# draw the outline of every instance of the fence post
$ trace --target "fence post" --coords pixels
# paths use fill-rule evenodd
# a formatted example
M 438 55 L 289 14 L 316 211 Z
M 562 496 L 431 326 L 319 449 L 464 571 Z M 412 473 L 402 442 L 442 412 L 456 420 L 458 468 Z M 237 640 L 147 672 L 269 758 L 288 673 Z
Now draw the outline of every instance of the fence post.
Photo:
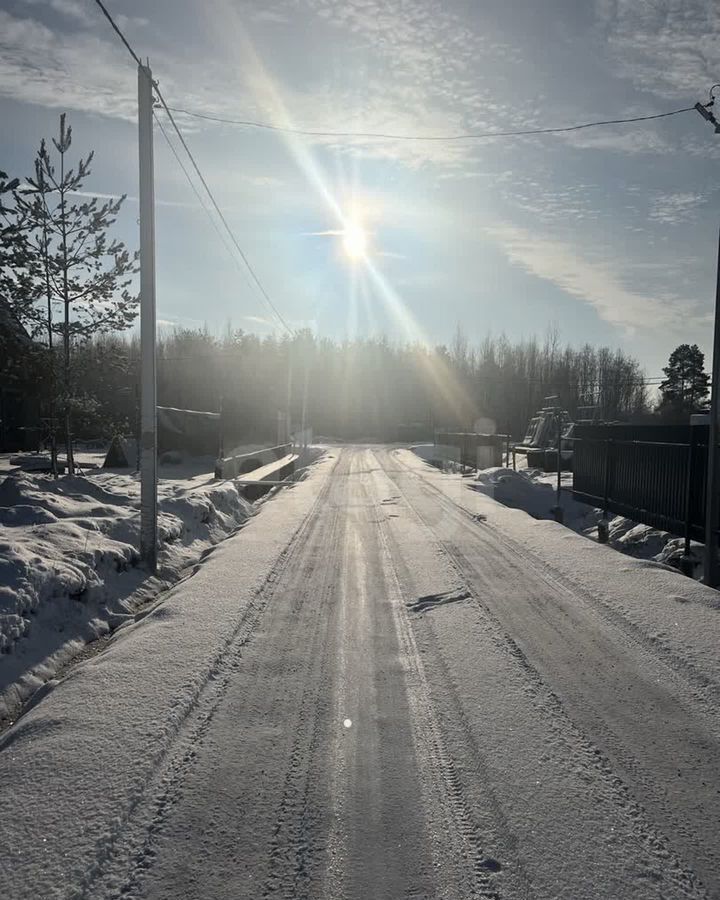
M 607 514 L 609 491 L 609 471 L 610 465 L 609 461 L 610 453 L 610 439 L 605 439 L 604 470 L 603 507 L 602 516 L 598 524 L 598 542 L 604 544 L 608 543 L 609 537 L 609 526 Z
M 695 430 L 691 424 L 690 429 L 687 460 L 687 469 L 685 485 L 685 506 L 684 513 L 685 521 L 684 552 L 679 562 L 681 572 L 687 576 L 692 576 L 694 567 L 694 563 L 690 553 L 691 533 L 691 498 L 692 480 L 695 457 Z
M 219 424 L 219 436 L 218 458 L 223 460 L 224 456 L 224 420 L 223 399 L 223 395 L 221 392 L 219 400 L 219 411 L 220 415 Z
M 558 523 L 563 524 L 564 518 L 564 511 L 561 504 L 562 452 L 562 418 L 559 413 L 557 416 L 557 476 L 556 499 L 556 505 L 553 511 L 555 519 Z

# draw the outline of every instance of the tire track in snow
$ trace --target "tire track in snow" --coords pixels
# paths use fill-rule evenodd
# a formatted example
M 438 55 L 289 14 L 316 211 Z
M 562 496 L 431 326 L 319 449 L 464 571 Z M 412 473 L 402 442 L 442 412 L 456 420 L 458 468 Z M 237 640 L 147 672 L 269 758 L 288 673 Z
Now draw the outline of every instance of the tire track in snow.
M 530 562 L 534 568 L 534 573 L 551 587 L 564 593 L 571 599 L 579 599 L 591 607 L 611 625 L 623 631 L 628 640 L 634 642 L 641 648 L 661 657 L 669 667 L 686 680 L 694 691 L 697 702 L 706 704 L 706 709 L 714 713 L 720 700 L 720 683 L 701 671 L 688 659 L 679 655 L 656 635 L 649 635 L 637 624 L 629 620 L 604 600 L 588 590 L 577 585 L 530 549 L 520 544 L 505 532 L 499 537 L 477 516 L 461 505 L 455 503 L 431 481 L 423 478 L 393 453 L 391 459 L 407 477 L 419 481 L 436 496 L 446 512 L 469 523 L 483 526 L 483 539 L 491 544 L 500 557 L 512 552 L 521 570 Z M 708 702 L 708 694 L 713 698 Z
M 182 709 L 172 717 L 169 734 L 153 761 L 142 787 L 109 826 L 109 833 L 98 842 L 94 862 L 84 874 L 78 887 L 69 894 L 69 900 L 98 900 L 102 898 L 131 898 L 139 887 L 142 875 L 151 865 L 154 854 L 152 847 L 164 821 L 178 798 L 183 780 L 192 767 L 197 751 L 233 676 L 239 666 L 243 646 L 248 642 L 277 590 L 283 575 L 294 563 L 311 531 L 318 523 L 317 511 L 329 492 L 331 485 L 330 477 L 338 463 L 337 459 L 309 511 L 280 554 L 263 584 L 246 608 L 229 637 L 211 662 L 205 674 Z
M 481 898 L 485 900 L 498 900 L 505 895 L 522 900 L 533 900 L 534 896 L 530 882 L 518 860 L 510 830 L 491 788 L 491 781 L 477 746 L 471 746 L 467 757 L 474 760 L 476 772 L 483 784 L 482 792 L 488 808 L 482 812 L 468 803 L 455 760 L 448 750 L 433 702 L 407 610 L 408 598 L 404 596 L 397 570 L 398 560 L 403 558 L 398 548 L 393 552 L 386 522 L 381 519 L 378 527 L 388 584 L 392 585 L 394 595 L 392 604 L 397 634 L 411 673 L 406 679 L 411 707 L 413 733 L 416 746 L 416 755 L 425 792 L 425 805 L 429 815 L 438 810 L 443 821 L 443 838 L 434 844 L 435 867 L 440 868 L 449 856 L 461 876 L 456 875 L 449 896 Z M 497 861 L 498 856 L 509 858 L 511 853 L 514 861 L 506 870 Z
M 318 779 L 318 757 L 322 735 L 322 724 L 328 719 L 331 702 L 328 687 L 329 651 L 334 618 L 330 603 L 336 571 L 325 562 L 337 554 L 343 530 L 340 521 L 341 504 L 333 504 L 331 524 L 324 527 L 322 580 L 319 591 L 320 599 L 316 604 L 311 644 L 307 649 L 302 680 L 303 688 L 298 708 L 297 726 L 285 778 L 283 793 L 275 820 L 269 848 L 269 865 L 260 894 L 264 898 L 279 896 L 288 900 L 306 900 L 314 895 L 309 891 L 318 883 L 317 866 L 324 847 L 317 834 L 316 814 L 310 800 L 313 785 Z M 345 474 L 343 465 L 338 475 Z
M 399 470 L 388 467 L 385 471 L 391 482 L 403 497 L 409 511 L 427 530 L 429 541 L 437 547 L 451 563 L 461 584 L 470 592 L 494 633 L 496 643 L 521 666 L 532 694 L 547 711 L 547 720 L 558 739 L 566 742 L 570 735 L 572 748 L 581 754 L 585 770 L 593 772 L 605 785 L 606 790 L 641 848 L 652 858 L 672 883 L 675 897 L 704 898 L 708 896 L 694 872 L 671 850 L 667 836 L 653 825 L 647 811 L 634 797 L 628 786 L 615 772 L 610 761 L 572 718 L 559 696 L 546 683 L 543 677 L 473 584 L 483 575 L 471 561 L 467 560 L 459 549 L 437 535 L 436 530 L 412 501 L 396 476 Z M 429 485 L 438 496 L 445 513 L 454 518 L 461 517 L 466 528 L 469 517 L 440 491 Z M 447 662 L 439 652 L 437 658 L 445 672 L 444 687 L 455 694 L 455 705 L 462 722 L 464 718 L 461 704 L 453 688 Z M 481 754 L 468 727 L 464 727 L 465 733 L 481 760 Z M 425 487 L 427 483 L 409 470 L 414 481 Z M 502 556 L 502 546 L 496 538 L 495 544 Z M 485 578 L 488 590 L 493 591 L 493 585 Z M 526 577 L 529 568 L 526 564 L 521 574 Z M 483 529 L 482 540 L 487 535 Z

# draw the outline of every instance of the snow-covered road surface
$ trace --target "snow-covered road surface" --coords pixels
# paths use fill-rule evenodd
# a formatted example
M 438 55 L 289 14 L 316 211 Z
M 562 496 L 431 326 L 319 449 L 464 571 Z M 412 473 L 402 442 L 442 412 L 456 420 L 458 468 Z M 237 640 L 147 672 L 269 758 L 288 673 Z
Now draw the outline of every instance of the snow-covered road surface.
M 272 501 L 141 623 L 123 630 L 106 651 L 76 669 L 0 740 L 0 893 L 11 900 L 26 898 L 96 898 L 378 900 L 493 898 L 515 900 L 720 897 L 720 673 L 716 594 L 657 565 L 626 558 L 559 527 L 501 507 L 455 477 L 436 474 L 406 451 L 344 446 L 318 465 L 308 479 Z

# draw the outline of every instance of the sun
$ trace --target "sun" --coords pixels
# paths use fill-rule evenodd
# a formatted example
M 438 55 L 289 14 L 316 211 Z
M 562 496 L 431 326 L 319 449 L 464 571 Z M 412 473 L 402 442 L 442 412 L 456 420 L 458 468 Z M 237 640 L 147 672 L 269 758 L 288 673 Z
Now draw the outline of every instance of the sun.
M 354 261 L 362 259 L 366 257 L 368 248 L 368 240 L 367 235 L 362 225 L 354 221 L 349 221 L 342 233 L 343 248 L 347 256 Z

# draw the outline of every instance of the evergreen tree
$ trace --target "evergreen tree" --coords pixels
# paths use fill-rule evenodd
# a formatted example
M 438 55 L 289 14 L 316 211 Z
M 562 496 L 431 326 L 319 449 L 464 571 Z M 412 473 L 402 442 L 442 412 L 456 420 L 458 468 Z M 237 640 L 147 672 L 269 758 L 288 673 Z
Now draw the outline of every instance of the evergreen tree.
M 680 421 L 685 420 L 704 406 L 709 393 L 709 376 L 704 370 L 704 355 L 696 344 L 681 344 L 670 355 L 668 365 L 663 370 L 667 378 L 660 384 L 661 399 L 658 410 L 664 418 Z
M 14 193 L 19 184 L 19 179 L 10 180 L 6 172 L 0 171 L 0 296 L 10 307 L 16 318 L 24 325 L 32 303 L 27 297 L 31 281 L 28 269 L 30 261 L 26 253 L 23 238 L 23 218 L 14 199 Z
M 72 131 L 63 114 L 60 118 L 59 138 L 52 141 L 60 161 L 57 170 L 43 139 L 35 161 L 35 173 L 23 188 L 15 192 L 15 201 L 22 227 L 24 266 L 16 271 L 15 310 L 36 336 L 45 334 L 53 361 L 53 335 L 59 335 L 62 343 L 62 367 L 60 397 L 69 474 L 74 474 L 71 419 L 73 410 L 83 407 L 83 397 L 77 386 L 72 363 L 73 348 L 96 335 L 128 328 L 137 316 L 138 299 L 128 291 L 136 267 L 137 254 L 131 255 L 123 243 L 107 236 L 126 197 L 101 202 L 96 198 L 78 201 L 72 199 L 83 196 L 84 183 L 91 171 L 93 152 L 79 161 L 76 170 L 67 166 L 67 155 L 72 143 Z
M 4 272 L 5 268 L 10 263 L 10 255 L 17 244 L 19 237 L 19 225 L 14 205 L 10 205 L 11 194 L 19 184 L 19 179 L 10 180 L 6 172 L 0 170 L 0 270 Z

